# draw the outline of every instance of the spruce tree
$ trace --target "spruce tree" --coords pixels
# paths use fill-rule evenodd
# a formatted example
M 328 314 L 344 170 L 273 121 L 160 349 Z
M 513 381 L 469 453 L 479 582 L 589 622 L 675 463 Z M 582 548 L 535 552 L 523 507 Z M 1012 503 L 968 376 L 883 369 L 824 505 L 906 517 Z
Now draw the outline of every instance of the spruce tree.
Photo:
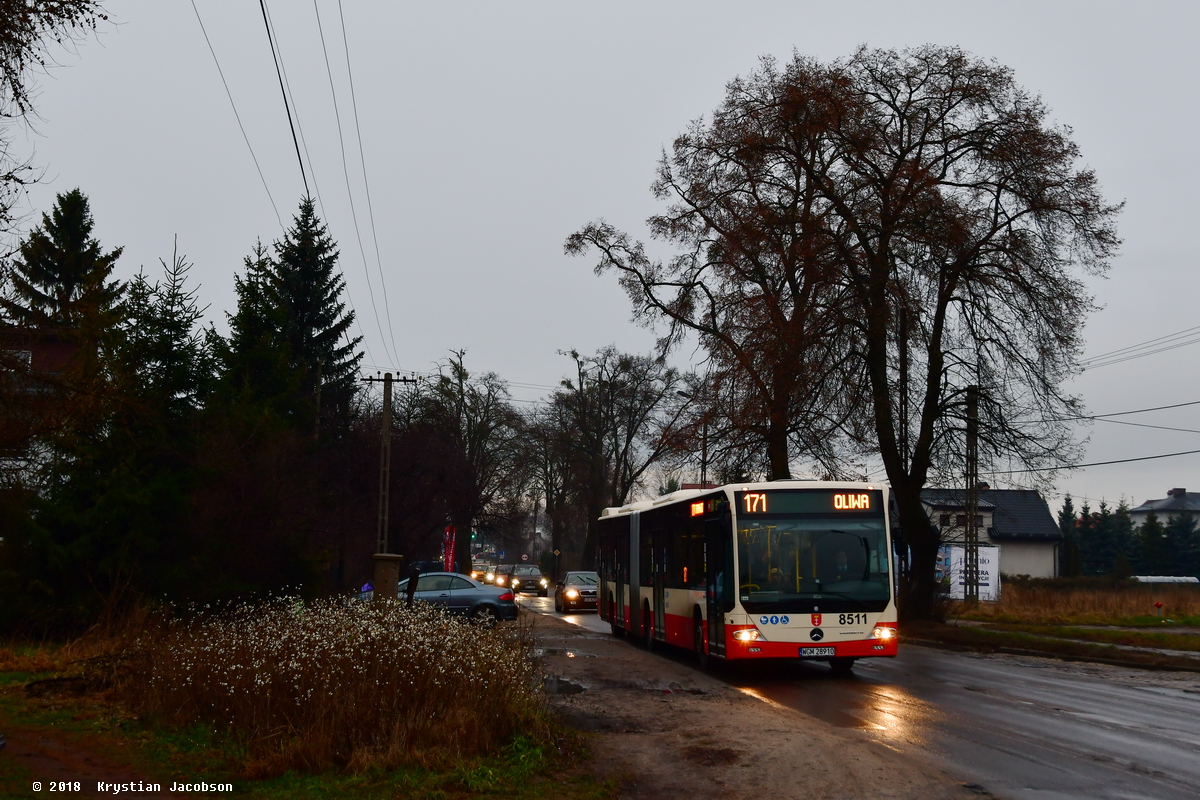
M 1138 531 L 1139 553 L 1138 566 L 1140 574 L 1153 575 L 1163 575 L 1170 574 L 1167 559 L 1167 543 L 1163 526 L 1152 510 Z
M 304 394 L 315 399 L 319 387 L 321 404 L 335 416 L 345 417 L 356 387 L 358 366 L 363 354 L 357 351 L 362 337 L 349 338 L 348 333 L 355 317 L 341 298 L 346 281 L 337 266 L 338 250 L 326 227 L 316 216 L 312 197 L 303 200 L 292 227 L 275 246 L 271 284 L 275 311 L 281 324 L 280 337 L 288 349 Z
M 31 327 L 83 330 L 93 335 L 113 321 L 121 290 L 120 284 L 109 279 L 122 247 L 105 253 L 100 244 L 92 235 L 94 224 L 87 197 L 77 188 L 58 196 L 51 214 L 43 214 L 41 226 L 33 230 L 19 246 L 19 255 L 8 271 L 8 296 L 0 298 L 0 307 L 13 324 Z
M 1161 573 L 1165 575 L 1186 576 L 1197 576 L 1200 572 L 1200 537 L 1198 537 L 1195 518 L 1189 512 L 1185 511 L 1170 518 L 1164 530 L 1165 544 L 1165 565 L 1168 570 Z
M 1067 494 L 1058 517 L 1058 524 L 1063 537 L 1061 564 L 1061 574 L 1065 577 L 1076 577 L 1080 575 L 1080 549 L 1078 523 L 1075 513 L 1071 496 Z
M 338 251 L 324 224 L 317 218 L 311 198 L 306 198 L 282 240 L 275 243 L 273 256 L 259 243 L 245 262 L 245 274 L 236 278 L 237 312 L 228 316 L 231 336 L 217 348 L 223 364 L 223 391 L 238 398 L 272 410 L 295 426 L 307 430 L 315 427 L 317 407 L 325 419 L 345 420 L 356 388 L 357 368 L 362 356 L 357 350 L 362 338 L 347 335 L 355 317 L 342 299 L 346 281 L 337 266 Z

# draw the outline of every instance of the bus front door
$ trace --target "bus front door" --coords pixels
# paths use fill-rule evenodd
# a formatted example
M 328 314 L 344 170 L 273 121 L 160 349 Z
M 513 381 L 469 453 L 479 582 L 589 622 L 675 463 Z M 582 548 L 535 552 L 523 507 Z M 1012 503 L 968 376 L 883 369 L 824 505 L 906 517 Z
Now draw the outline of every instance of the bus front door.
M 718 518 L 705 521 L 706 590 L 706 610 L 708 633 L 708 655 L 722 658 L 726 655 L 725 638 L 725 612 L 733 607 L 727 600 L 733 593 L 733 568 L 731 526 L 731 518 L 727 513 Z

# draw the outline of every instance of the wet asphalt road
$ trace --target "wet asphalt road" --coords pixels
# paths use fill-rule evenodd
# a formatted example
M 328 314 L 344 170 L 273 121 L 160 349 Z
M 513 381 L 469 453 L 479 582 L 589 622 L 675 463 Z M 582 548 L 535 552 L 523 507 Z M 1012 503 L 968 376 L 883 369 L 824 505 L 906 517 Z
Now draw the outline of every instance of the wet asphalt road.
M 745 665 L 717 673 L 736 689 L 792 708 L 858 735 L 876 739 L 902 752 L 919 753 L 941 764 L 950 774 L 1002 798 L 1191 799 L 1200 798 L 1200 676 L 1188 673 L 1163 673 L 1060 662 L 1050 659 L 951 653 L 902 643 L 898 658 L 858 661 L 853 678 L 834 678 L 822 664 L 790 663 Z M 552 599 L 522 598 L 521 605 L 604 634 L 610 630 L 592 611 L 562 616 L 553 612 Z M 682 652 L 664 655 L 686 662 L 691 656 Z

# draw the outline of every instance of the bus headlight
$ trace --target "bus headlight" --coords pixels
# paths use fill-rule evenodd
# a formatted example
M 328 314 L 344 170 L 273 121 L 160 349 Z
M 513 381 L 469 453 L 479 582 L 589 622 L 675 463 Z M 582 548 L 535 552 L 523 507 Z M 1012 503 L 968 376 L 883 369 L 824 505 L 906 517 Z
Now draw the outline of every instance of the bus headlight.
M 873 639 L 888 640 L 894 639 L 898 636 L 897 628 L 880 624 L 875 627 L 872 632 Z
M 760 632 L 754 628 L 737 630 L 733 634 L 733 638 L 736 640 L 745 642 L 758 640 L 760 637 Z

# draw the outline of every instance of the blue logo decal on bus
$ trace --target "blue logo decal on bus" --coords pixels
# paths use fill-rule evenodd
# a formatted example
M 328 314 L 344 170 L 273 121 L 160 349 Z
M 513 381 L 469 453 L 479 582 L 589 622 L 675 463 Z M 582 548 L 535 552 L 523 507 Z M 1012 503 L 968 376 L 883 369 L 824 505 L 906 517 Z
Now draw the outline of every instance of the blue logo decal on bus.
M 760 624 L 764 625 L 768 624 L 769 620 L 770 619 L 766 616 L 762 616 L 759 620 Z
M 785 615 L 780 617 L 780 622 L 785 625 L 789 623 L 789 617 Z
M 771 624 L 777 624 L 779 621 L 779 617 L 777 616 L 771 616 L 770 620 Z

